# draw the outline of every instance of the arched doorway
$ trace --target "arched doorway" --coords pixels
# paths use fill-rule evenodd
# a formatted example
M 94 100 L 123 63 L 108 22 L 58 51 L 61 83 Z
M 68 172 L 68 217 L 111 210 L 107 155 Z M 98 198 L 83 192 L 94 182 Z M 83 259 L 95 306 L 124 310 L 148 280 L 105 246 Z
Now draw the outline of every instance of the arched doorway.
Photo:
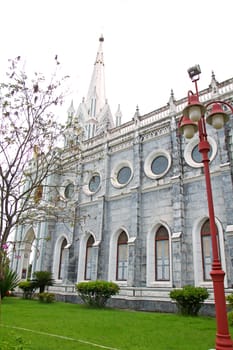
M 37 252 L 34 243 L 36 237 L 33 228 L 30 228 L 26 234 L 23 242 L 22 243 L 23 247 L 22 252 L 22 259 L 21 278 L 23 279 L 31 278 L 32 268 L 34 261 L 37 257 Z

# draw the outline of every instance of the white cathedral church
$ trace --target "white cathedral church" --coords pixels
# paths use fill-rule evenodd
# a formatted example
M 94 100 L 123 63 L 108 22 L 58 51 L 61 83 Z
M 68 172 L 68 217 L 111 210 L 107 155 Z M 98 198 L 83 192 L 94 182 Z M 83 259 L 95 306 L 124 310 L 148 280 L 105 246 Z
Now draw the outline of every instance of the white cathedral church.
M 114 119 L 106 99 L 105 88 L 103 46 L 104 38 L 100 37 L 98 51 L 88 92 L 76 111 L 72 102 L 68 112 L 67 126 L 64 136 L 64 146 L 59 154 L 60 172 L 52 175 L 46 179 L 46 186 L 52 188 L 59 194 L 58 217 L 68 217 L 69 220 L 53 220 L 45 217 L 43 221 L 30 226 L 22 226 L 17 229 L 15 241 L 22 242 L 16 249 L 12 262 L 13 267 L 23 279 L 35 271 L 42 270 L 52 271 L 56 284 L 52 289 L 63 300 L 78 301 L 74 286 L 76 282 L 100 279 L 117 282 L 120 287 L 120 294 L 112 300 L 115 305 L 150 310 L 170 310 L 169 293 L 172 288 L 181 287 L 188 284 L 207 287 L 212 295 L 213 289 L 209 273 L 211 269 L 211 243 L 205 182 L 201 157 L 198 151 L 198 136 L 187 141 L 178 133 L 178 123 L 187 101 L 187 97 L 176 101 L 172 92 L 167 105 L 141 116 L 138 109 L 131 121 L 121 125 L 122 114 L 119 107 Z M 232 133 L 233 115 L 230 120 L 223 130 L 217 131 L 208 128 L 209 141 L 211 146 L 210 164 L 220 256 L 223 269 L 226 273 L 224 283 L 227 292 L 233 292 L 233 164 Z M 233 78 L 219 83 L 213 73 L 210 85 L 200 93 L 201 102 L 207 102 L 216 99 L 233 103 Z M 53 194 L 44 192 L 47 201 L 52 200 Z M 78 150 L 74 156 L 73 149 Z

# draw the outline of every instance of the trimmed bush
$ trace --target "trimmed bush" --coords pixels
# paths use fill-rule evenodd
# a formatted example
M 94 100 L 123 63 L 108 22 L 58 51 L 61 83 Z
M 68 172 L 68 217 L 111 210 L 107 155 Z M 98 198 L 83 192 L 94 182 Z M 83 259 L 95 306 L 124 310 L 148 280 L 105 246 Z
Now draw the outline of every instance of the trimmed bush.
M 116 283 L 105 281 L 97 280 L 95 281 L 81 282 L 75 285 L 78 294 L 84 303 L 90 306 L 99 307 L 104 307 L 107 301 L 112 295 L 116 295 L 119 291 L 119 287 Z
M 33 296 L 35 292 L 36 287 L 34 282 L 29 280 L 27 281 L 21 281 L 18 286 L 19 288 L 23 290 L 23 298 L 26 299 L 32 299 Z
M 54 293 L 42 292 L 44 293 L 39 293 L 38 296 L 39 301 L 43 303 L 51 303 L 55 301 L 55 295 Z
M 206 288 L 190 286 L 188 285 L 186 286 L 185 286 L 181 289 L 175 289 L 170 292 L 170 298 L 176 301 L 177 309 L 178 307 L 178 312 L 182 314 L 182 315 L 186 315 L 197 316 L 204 300 L 208 298 L 209 294 Z

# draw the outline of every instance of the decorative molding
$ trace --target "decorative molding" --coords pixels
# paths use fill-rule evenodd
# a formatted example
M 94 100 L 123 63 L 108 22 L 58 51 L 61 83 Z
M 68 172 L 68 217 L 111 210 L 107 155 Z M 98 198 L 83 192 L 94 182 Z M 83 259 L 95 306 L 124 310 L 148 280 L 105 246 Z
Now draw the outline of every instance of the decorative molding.
M 227 231 L 225 231 L 228 236 L 233 236 L 233 225 L 227 225 L 226 230 Z
M 179 232 L 174 232 L 172 233 L 172 237 L 171 237 L 173 241 L 177 240 L 181 240 L 180 239 L 182 235 L 182 232 L 181 231 Z

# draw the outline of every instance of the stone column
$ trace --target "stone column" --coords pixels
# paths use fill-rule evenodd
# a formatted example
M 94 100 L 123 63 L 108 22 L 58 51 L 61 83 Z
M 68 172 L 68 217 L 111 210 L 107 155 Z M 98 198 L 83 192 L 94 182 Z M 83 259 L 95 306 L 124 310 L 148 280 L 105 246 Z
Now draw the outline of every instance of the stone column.
M 128 278 L 127 285 L 131 287 L 135 285 L 135 261 L 136 257 L 135 250 L 135 243 L 136 237 L 131 237 L 128 242 Z

